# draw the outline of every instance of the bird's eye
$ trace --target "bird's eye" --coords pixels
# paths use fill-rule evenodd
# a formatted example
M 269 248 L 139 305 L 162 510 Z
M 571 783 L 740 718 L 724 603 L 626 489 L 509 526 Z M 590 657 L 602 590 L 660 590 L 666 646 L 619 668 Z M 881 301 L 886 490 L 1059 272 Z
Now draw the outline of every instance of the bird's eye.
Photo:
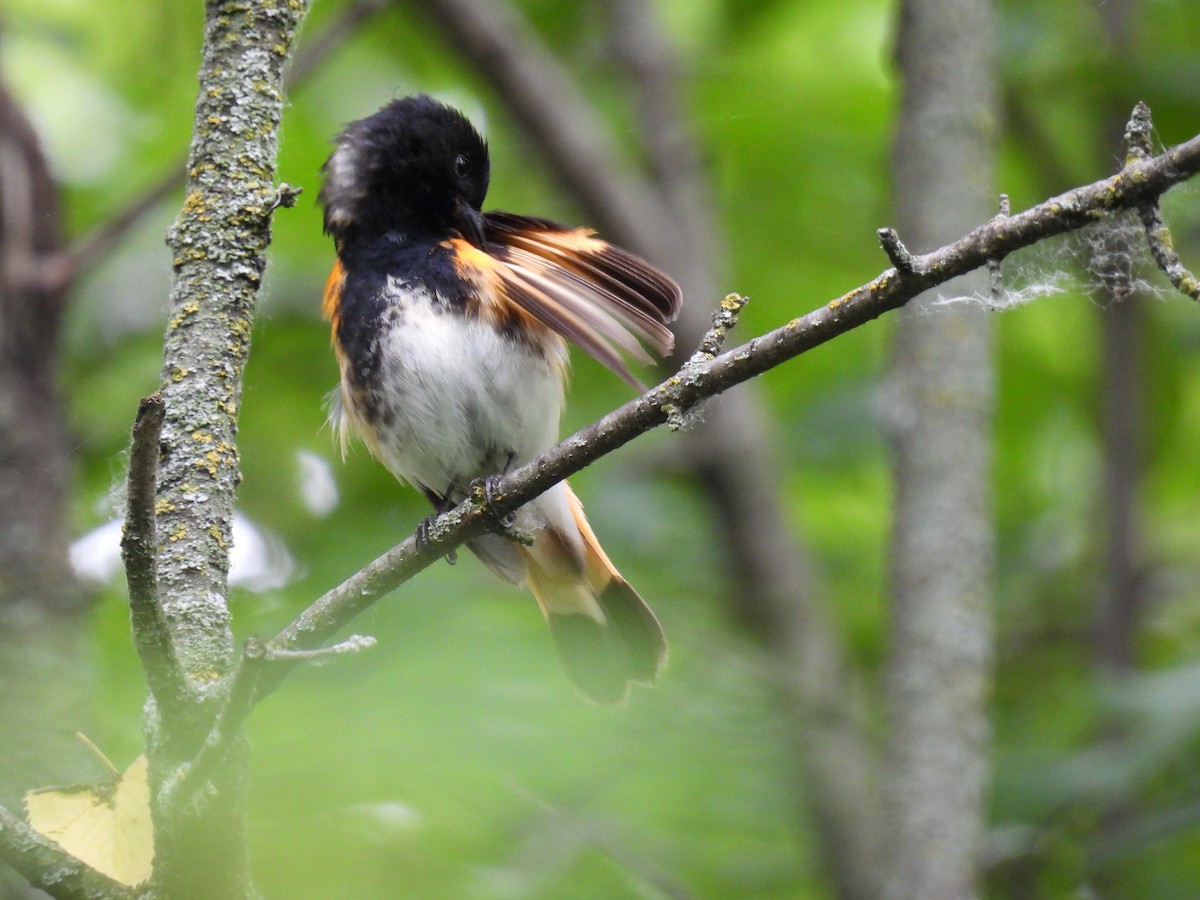
M 465 177 L 469 171 L 469 161 L 465 154 L 459 154 L 455 159 L 454 164 L 455 174 L 460 178 Z

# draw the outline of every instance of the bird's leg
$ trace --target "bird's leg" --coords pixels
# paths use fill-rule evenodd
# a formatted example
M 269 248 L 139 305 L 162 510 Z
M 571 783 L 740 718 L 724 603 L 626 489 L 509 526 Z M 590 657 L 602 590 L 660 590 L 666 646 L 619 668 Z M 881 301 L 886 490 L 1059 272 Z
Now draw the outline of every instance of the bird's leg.
M 502 468 L 499 473 L 475 479 L 471 483 L 468 489 L 468 495 L 482 500 L 484 506 L 487 512 L 502 533 L 508 533 L 515 522 L 515 514 L 511 512 L 503 515 L 497 512 L 496 506 L 501 496 L 498 486 L 501 477 L 509 472 L 512 467 L 516 457 L 515 452 L 510 451 Z
M 434 508 L 434 512 L 421 519 L 416 526 L 415 535 L 418 547 L 423 552 L 427 550 L 431 541 L 429 532 L 433 522 L 438 516 L 450 510 L 456 505 L 451 498 L 453 493 L 449 489 L 444 496 L 428 489 L 422 488 L 423 492 Z M 453 566 L 457 563 L 457 550 L 451 550 L 445 556 L 447 563 Z

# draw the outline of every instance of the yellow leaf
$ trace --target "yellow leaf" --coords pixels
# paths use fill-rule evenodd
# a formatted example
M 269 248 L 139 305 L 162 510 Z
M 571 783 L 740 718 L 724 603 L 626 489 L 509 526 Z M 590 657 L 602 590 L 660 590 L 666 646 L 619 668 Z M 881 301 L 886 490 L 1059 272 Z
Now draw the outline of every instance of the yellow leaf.
M 135 885 L 150 877 L 153 858 L 153 834 L 150 813 L 146 757 L 140 754 L 123 774 L 103 783 L 39 789 L 28 792 L 24 799 L 30 826 L 93 868 L 124 884 Z

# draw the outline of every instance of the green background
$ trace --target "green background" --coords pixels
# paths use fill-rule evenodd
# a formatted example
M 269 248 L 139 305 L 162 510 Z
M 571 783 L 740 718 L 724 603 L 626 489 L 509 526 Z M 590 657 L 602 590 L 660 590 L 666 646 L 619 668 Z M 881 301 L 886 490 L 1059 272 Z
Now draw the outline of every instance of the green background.
M 672 644 L 662 684 L 616 711 L 583 705 L 567 686 L 531 597 L 494 580 L 473 558 L 435 566 L 363 615 L 353 630 L 378 638 L 376 649 L 300 671 L 252 716 L 252 860 L 258 886 L 270 897 L 829 897 L 791 731 L 763 653 L 734 623 L 729 600 L 738 590 L 715 543 L 710 507 L 676 461 L 677 441 L 655 432 L 572 479 L 609 554 L 660 615 Z M 1138 637 L 1139 676 L 1115 686 L 1097 670 L 1089 631 L 1099 585 L 1099 302 L 1076 277 L 1087 266 L 1088 238 L 1070 238 L 1016 255 L 1004 268 L 1011 286 L 1064 283 L 1067 290 L 998 314 L 996 447 L 998 656 L 989 850 L 999 854 L 1033 834 L 1041 842 L 1030 871 L 991 870 L 994 896 L 1067 896 L 1089 883 L 1108 896 L 1194 898 L 1200 891 L 1200 466 L 1200 310 L 1150 272 L 1143 549 L 1153 597 Z M 337 380 L 319 297 L 333 255 L 315 204 L 319 168 L 339 127 L 397 96 L 424 90 L 461 105 L 487 133 L 494 162 L 488 206 L 582 223 L 486 88 L 427 23 L 397 7 L 378 16 L 291 95 L 284 115 L 279 178 L 305 189 L 295 209 L 279 211 L 241 415 L 242 512 L 281 541 L 297 566 L 285 588 L 233 595 L 237 634 L 270 636 L 311 600 L 407 535 L 427 509 L 357 447 L 341 462 L 324 419 L 323 396 Z M 888 157 L 898 90 L 890 60 L 894 5 L 880 0 L 671 0 L 656 5 L 684 58 L 686 97 L 730 253 L 720 286 L 752 297 L 735 337 L 745 340 L 826 302 L 887 268 L 874 231 L 890 223 Z M 7 0 L 0 56 L 5 76 L 38 125 L 65 192 L 70 233 L 84 233 L 182 161 L 189 137 L 202 18 L 201 4 L 164 0 Z M 1200 128 L 1200 18 L 1188 0 L 1136 3 L 1134 49 L 1124 58 L 1107 49 L 1094 2 L 1000 3 L 1000 56 L 1007 114 L 998 184 L 1018 211 L 1064 189 L 1110 175 L 1122 154 L 1113 128 L 1140 98 L 1151 106 L 1161 144 L 1183 141 Z M 826 605 L 873 694 L 881 739 L 879 670 L 886 651 L 886 565 L 891 493 L 879 403 L 891 323 L 875 322 L 762 377 L 784 478 L 777 486 L 796 532 L 814 551 Z M 75 463 L 74 531 L 80 536 L 116 514 L 131 415 L 158 378 L 171 261 L 161 238 L 182 200 L 176 194 L 83 283 L 70 304 L 64 374 Z M 123 585 L 117 577 L 96 596 L 96 720 L 79 725 L 121 766 L 138 752 L 144 687 L 129 636 Z M 622 138 L 631 138 L 633 115 L 605 48 L 599 4 L 530 0 L 520 6 Z M 578 359 L 564 434 L 629 398 L 626 386 L 589 360 Z M 296 452 L 329 459 L 341 502 L 325 517 L 303 504 Z M 1186 261 L 1200 266 L 1200 194 L 1188 185 L 1172 194 L 1166 212 Z M 339 9 L 322 0 L 305 27 L 310 39 Z

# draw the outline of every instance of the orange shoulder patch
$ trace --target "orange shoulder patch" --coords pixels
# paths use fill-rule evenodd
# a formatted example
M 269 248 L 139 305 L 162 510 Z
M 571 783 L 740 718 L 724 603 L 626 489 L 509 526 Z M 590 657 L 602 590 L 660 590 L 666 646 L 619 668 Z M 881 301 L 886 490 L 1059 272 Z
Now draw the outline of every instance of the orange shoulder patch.
M 322 301 L 322 314 L 324 318 L 332 322 L 335 329 L 336 328 L 342 290 L 345 282 L 346 274 L 339 258 L 334 264 L 325 285 Z

